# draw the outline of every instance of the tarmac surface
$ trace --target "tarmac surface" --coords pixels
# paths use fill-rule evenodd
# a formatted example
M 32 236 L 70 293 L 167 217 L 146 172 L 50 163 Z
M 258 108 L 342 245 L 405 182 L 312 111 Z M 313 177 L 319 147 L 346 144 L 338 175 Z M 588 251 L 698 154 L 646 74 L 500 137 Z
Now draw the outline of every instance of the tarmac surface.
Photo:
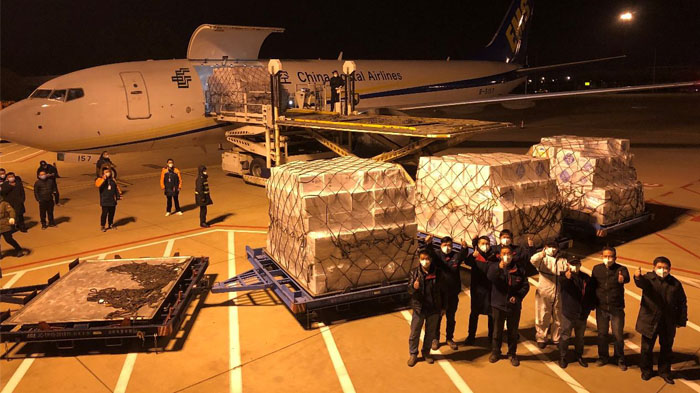
M 401 392 L 416 391 L 461 392 L 566 391 L 585 392 L 700 392 L 700 160 L 700 95 L 660 94 L 597 97 L 554 103 L 537 103 L 537 107 L 519 111 L 488 108 L 475 114 L 459 107 L 444 115 L 525 122 L 525 126 L 484 135 L 446 153 L 499 151 L 523 153 L 542 136 L 561 134 L 630 137 L 639 178 L 643 182 L 648 209 L 655 213 L 654 221 L 602 240 L 576 239 L 569 254 L 580 256 L 586 269 L 600 262 L 599 252 L 604 242 L 617 246 L 619 262 L 648 271 L 655 256 L 666 255 L 673 263 L 672 274 L 682 281 L 688 298 L 688 326 L 678 330 L 674 346 L 676 385 L 667 385 L 658 377 L 642 382 L 638 368 L 640 337 L 634 330 L 641 292 L 632 282 L 626 286 L 626 353 L 630 368 L 624 373 L 612 364 L 600 368 L 593 363 L 597 355 L 594 317 L 589 319 L 584 357 L 592 363 L 585 369 L 574 363 L 562 371 L 556 363 L 559 351 L 552 345 L 541 351 L 534 344 L 534 286 L 524 301 L 520 327 L 520 367 L 514 369 L 506 359 L 489 365 L 485 317 L 480 322 L 476 346 L 461 346 L 456 352 L 443 345 L 435 365 L 420 362 L 413 368 L 406 367 L 410 312 L 399 311 L 342 321 L 326 321 L 306 331 L 272 292 L 262 291 L 237 294 L 204 294 L 190 305 L 182 330 L 158 353 L 136 342 L 115 348 L 96 345 L 63 351 L 50 344 L 11 347 L 0 362 L 0 392 L 254 392 L 285 391 L 308 392 Z M 208 274 L 217 282 L 249 269 L 244 247 L 264 247 L 268 220 L 265 190 L 222 172 L 216 147 L 171 150 L 113 155 L 125 195 L 116 209 L 117 230 L 100 232 L 98 196 L 94 184 L 94 166 L 59 162 L 61 203 L 56 209 L 57 228 L 39 229 L 38 208 L 28 188 L 26 207 L 30 230 L 14 236 L 31 254 L 19 260 L 1 239 L 3 251 L 1 288 L 42 283 L 57 272 L 64 274 L 73 258 L 156 257 L 175 254 L 209 256 Z M 4 142 L 0 146 L 0 166 L 18 174 L 32 184 L 39 159 L 55 162 L 55 154 Z M 158 185 L 160 168 L 170 156 L 183 172 L 183 190 L 180 197 L 185 215 L 165 217 L 165 199 Z M 213 203 L 208 212 L 212 228 L 200 229 L 193 194 L 196 168 L 201 163 L 208 164 Z M 460 295 L 456 340 L 465 339 L 469 310 L 469 270 L 463 269 L 465 292 Z M 19 306 L 2 303 L 0 309 L 15 309 Z

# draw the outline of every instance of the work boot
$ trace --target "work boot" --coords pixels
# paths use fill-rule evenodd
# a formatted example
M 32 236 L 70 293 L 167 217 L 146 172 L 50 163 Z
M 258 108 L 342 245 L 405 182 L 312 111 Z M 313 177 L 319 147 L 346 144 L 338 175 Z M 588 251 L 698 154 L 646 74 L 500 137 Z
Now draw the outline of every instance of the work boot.
M 578 364 L 582 367 L 585 368 L 589 367 L 588 366 L 588 363 L 584 360 L 582 356 L 578 356 L 577 359 Z
M 423 356 L 426 362 L 426 363 L 431 364 L 435 363 L 434 362 L 434 358 L 428 353 L 423 353 Z
M 458 350 L 458 346 L 452 339 L 448 339 L 446 342 L 449 347 L 453 350 Z
M 620 359 L 618 362 L 618 365 L 622 372 L 627 370 L 627 366 L 625 361 L 624 359 Z
M 210 225 L 206 223 L 202 223 L 201 222 L 200 227 L 205 228 L 209 228 L 210 226 Z
M 510 355 L 509 354 L 510 361 L 512 366 L 517 367 L 521 364 L 520 363 L 518 356 L 514 354 Z
M 107 229 L 103 226 L 100 227 L 100 228 L 102 232 L 106 232 Z
M 29 254 L 28 251 L 27 251 L 23 249 L 20 249 L 16 251 L 16 257 L 19 258 L 23 257 Z
M 417 355 L 415 354 L 411 354 L 407 362 L 407 365 L 410 367 L 414 367 L 417 362 Z
M 47 225 L 46 224 L 42 224 L 41 229 L 43 230 L 47 229 Z
M 433 350 L 438 350 L 440 345 L 439 346 L 439 341 L 437 339 L 433 339 L 432 341 L 431 348 Z
M 469 336 L 465 339 L 464 344 L 466 346 L 473 346 L 475 342 L 475 337 L 473 336 Z
M 166 212 L 165 215 L 167 217 L 171 215 L 171 213 L 170 212 Z
M 561 358 L 558 363 L 561 368 L 564 369 L 568 366 L 568 363 L 566 359 L 562 358 Z
M 496 363 L 500 358 L 500 354 L 495 352 L 492 352 L 489 358 L 489 362 L 492 363 Z
M 609 359 L 608 358 L 600 357 L 596 362 L 596 364 L 600 367 L 605 366 L 609 361 Z
M 671 385 L 675 384 L 675 383 L 672 377 L 668 374 L 663 374 L 665 375 L 660 375 L 661 377 L 665 382 L 666 383 Z
M 183 214 L 183 212 L 181 211 L 177 211 L 175 214 L 182 216 Z
M 546 342 L 542 341 L 538 341 L 537 343 L 537 347 L 540 349 L 545 349 L 547 345 Z
M 641 375 L 641 379 L 645 381 L 647 381 L 652 377 L 652 373 L 650 372 L 645 372 L 643 371 Z

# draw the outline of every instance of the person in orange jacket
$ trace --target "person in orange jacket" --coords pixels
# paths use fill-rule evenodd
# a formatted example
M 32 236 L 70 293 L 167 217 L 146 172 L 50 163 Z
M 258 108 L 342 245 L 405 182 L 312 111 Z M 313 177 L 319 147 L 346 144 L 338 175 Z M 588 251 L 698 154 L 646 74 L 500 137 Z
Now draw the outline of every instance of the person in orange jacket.
M 104 232 L 109 229 L 117 229 L 113 224 L 117 203 L 121 198 L 122 193 L 116 182 L 113 178 L 111 168 L 105 167 L 102 172 L 102 176 L 97 178 L 94 185 L 99 189 L 100 203 L 102 209 L 100 225 L 101 223 L 101 230 Z
M 162 168 L 160 180 L 161 189 L 164 190 L 164 193 L 167 199 L 166 212 L 165 216 L 170 216 L 173 203 L 174 202 L 175 211 L 173 214 L 183 215 L 179 203 L 179 192 L 182 187 L 182 178 L 179 169 L 175 168 L 173 159 L 168 159 L 166 168 Z

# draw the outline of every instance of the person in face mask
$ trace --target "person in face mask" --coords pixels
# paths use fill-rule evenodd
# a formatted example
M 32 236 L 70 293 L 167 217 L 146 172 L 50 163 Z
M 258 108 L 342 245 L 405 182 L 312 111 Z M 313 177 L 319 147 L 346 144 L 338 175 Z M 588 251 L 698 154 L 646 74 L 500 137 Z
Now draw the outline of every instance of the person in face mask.
M 23 186 L 22 179 L 13 172 L 9 172 L 4 183 L 0 184 L 0 193 L 4 199 L 8 202 L 15 211 L 16 227 L 22 232 L 26 232 L 25 220 L 24 219 L 25 208 L 24 204 L 26 199 L 25 191 Z
M 0 196 L 0 233 L 5 241 L 16 250 L 16 256 L 19 258 L 28 254 L 17 242 L 12 235 L 15 222 L 15 212 L 11 205 Z M 0 249 L 0 260 L 3 257 L 1 247 Z
M 498 263 L 498 258 L 491 246 L 489 236 L 482 236 L 473 240 L 474 252 L 467 257 L 465 262 L 471 269 L 470 298 L 471 296 L 471 310 L 469 320 L 468 336 L 465 341 L 465 345 L 474 345 L 476 331 L 478 327 L 478 319 L 480 315 L 487 315 L 488 319 L 488 337 L 489 343 L 492 343 L 494 326 L 493 321 L 491 303 L 491 282 L 486 275 L 489 264 Z
M 56 226 L 54 218 L 54 196 L 57 191 L 54 179 L 48 176 L 46 172 L 42 171 L 39 171 L 37 180 L 34 185 L 34 195 L 39 205 L 40 218 L 42 229 L 43 230 L 47 228 L 47 226 L 55 227 Z
M 435 263 L 446 291 L 446 293 L 443 300 L 445 304 L 446 312 L 445 316 L 446 322 L 446 342 L 452 350 L 457 350 L 459 346 L 453 341 L 456 323 L 455 316 L 458 308 L 459 296 L 461 288 L 460 265 L 464 262 L 468 252 L 466 242 L 462 242 L 461 250 L 458 252 L 452 249 L 453 239 L 448 236 L 442 237 L 439 251 L 435 249 L 432 235 L 428 235 L 425 240 L 425 245 L 424 249 L 430 256 L 432 261 Z M 439 342 L 441 322 L 441 317 L 436 327 L 435 339 L 432 343 L 432 349 L 437 350 L 439 347 Z
M 418 347 L 421 331 L 424 327 L 424 334 L 422 352 L 425 361 L 430 364 L 435 363 L 430 354 L 430 349 L 439 319 L 444 312 L 443 301 L 442 297 L 444 292 L 436 266 L 432 263 L 430 255 L 422 250 L 419 254 L 419 265 L 410 272 L 408 283 L 408 292 L 412 309 L 412 315 L 409 339 L 409 351 L 410 355 L 407 365 L 412 368 L 416 363 L 418 358 Z
M 590 314 L 594 304 L 594 298 L 592 289 L 589 283 L 591 279 L 589 275 L 581 271 L 581 261 L 577 259 L 569 260 L 569 269 L 561 273 L 562 277 L 560 289 L 562 314 L 561 317 L 561 335 L 559 345 L 560 359 L 559 364 L 561 368 L 566 368 L 568 364 L 566 356 L 568 351 L 569 341 L 573 329 L 575 336 L 574 344 L 575 348 L 576 359 L 580 366 L 584 367 L 588 367 L 587 363 L 583 358 L 584 337 L 588 315 Z
M 117 229 L 113 224 L 116 211 L 117 201 L 121 199 L 122 192 L 113 177 L 110 168 L 104 168 L 102 176 L 96 179 L 95 186 L 99 189 L 100 205 L 102 210 L 100 222 L 102 232 L 105 232 L 109 229 Z
M 54 201 L 57 206 L 60 204 L 60 197 L 57 184 L 57 180 L 59 177 L 57 168 L 53 165 L 47 163 L 46 161 L 42 160 L 37 170 L 37 178 L 40 172 L 44 172 L 46 177 L 53 180 L 55 190 L 53 194 Z
M 542 349 L 546 347 L 548 332 L 551 336 L 551 340 L 555 345 L 559 344 L 561 329 L 561 308 L 559 304 L 560 298 L 558 295 L 560 283 L 560 274 L 564 272 L 568 269 L 567 259 L 558 255 L 558 245 L 554 242 L 547 242 L 542 250 L 534 254 L 531 258 L 532 265 L 536 268 L 539 273 L 538 287 L 535 296 L 535 316 L 536 338 L 538 347 Z
M 531 235 L 527 235 L 527 246 L 521 246 L 514 243 L 514 237 L 512 232 L 508 229 L 504 229 L 500 231 L 498 244 L 493 247 L 495 255 L 500 255 L 500 251 L 503 246 L 507 246 L 511 248 L 513 257 L 516 264 L 527 270 L 531 256 L 536 252 L 536 249 Z
M 6 177 L 6 170 L 4 168 L 0 168 L 0 185 L 5 181 Z
M 639 312 L 636 324 L 636 331 L 642 335 L 641 355 L 640 366 L 642 379 L 647 380 L 651 378 L 653 365 L 653 349 L 658 336 L 660 347 L 660 353 L 658 359 L 658 374 L 668 384 L 674 383 L 671 372 L 672 356 L 672 348 L 677 327 L 686 327 L 687 317 L 687 299 L 681 282 L 670 274 L 671 262 L 668 258 L 661 256 L 652 261 L 654 270 L 643 275 L 640 267 L 635 273 L 634 278 L 635 285 L 643 290 Z
M 195 182 L 195 204 L 200 207 L 200 227 L 206 228 L 210 227 L 206 218 L 207 214 L 207 206 L 213 204 L 210 194 L 208 182 L 207 168 L 203 165 L 200 165 L 198 171 L 198 175 Z
M 513 366 L 517 367 L 520 363 L 516 353 L 519 335 L 518 331 L 521 313 L 522 301 L 529 291 L 529 284 L 524 270 L 516 262 L 510 246 L 503 245 L 500 250 L 500 263 L 491 263 L 488 267 L 487 276 L 492 283 L 491 300 L 492 310 L 495 327 L 495 332 L 492 344 L 492 352 L 489 358 L 490 363 L 495 363 L 500 359 L 504 328 L 504 324 L 507 324 L 508 338 L 508 356 Z
M 624 285 L 630 281 L 629 273 L 626 267 L 616 263 L 616 250 L 612 247 L 604 247 L 602 251 L 602 263 L 595 266 L 592 271 L 592 284 L 595 289 L 596 303 L 596 319 L 598 334 L 598 352 L 599 358 L 597 362 L 598 366 L 603 366 L 609 362 L 609 348 L 607 337 L 610 327 L 615 337 L 614 350 L 614 355 L 617 359 L 617 363 L 622 371 L 626 371 L 627 367 L 624 356 L 624 326 L 625 318 Z
M 102 172 L 103 167 L 108 167 L 113 169 L 112 173 L 114 174 L 116 179 L 116 175 L 114 169 L 117 166 L 111 161 L 109 153 L 107 151 L 103 151 L 98 159 L 96 163 L 96 177 L 100 177 Z
M 179 205 L 179 192 L 182 187 L 182 178 L 179 169 L 175 168 L 173 159 L 168 159 L 167 162 L 166 167 L 162 169 L 160 181 L 161 189 L 163 190 L 167 200 L 165 217 L 171 215 L 172 204 L 175 203 L 175 210 L 174 214 L 182 215 L 183 214 Z

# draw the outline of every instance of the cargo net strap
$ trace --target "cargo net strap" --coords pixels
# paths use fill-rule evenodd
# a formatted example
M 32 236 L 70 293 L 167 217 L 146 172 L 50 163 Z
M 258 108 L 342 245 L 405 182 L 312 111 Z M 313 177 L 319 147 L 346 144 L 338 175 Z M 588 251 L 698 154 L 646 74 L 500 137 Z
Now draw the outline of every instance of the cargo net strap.
M 212 68 L 212 75 L 208 77 L 207 82 L 206 98 L 209 109 L 218 112 L 235 112 L 262 113 L 262 105 L 271 104 L 270 81 L 268 72 L 261 66 L 237 66 L 224 66 Z
M 337 159 L 289 163 L 273 169 L 267 184 L 269 203 L 270 228 L 268 234 L 268 253 L 314 295 L 397 281 L 406 278 L 414 261 L 416 230 L 412 186 L 399 166 L 353 157 L 342 157 Z
M 564 135 L 544 138 L 530 149 L 531 156 L 549 158 L 552 178 L 556 180 L 564 207 L 564 217 L 601 225 L 609 225 L 642 214 L 645 208 L 644 204 L 643 185 L 638 181 L 628 139 L 569 136 Z
M 108 268 L 107 271 L 111 273 L 130 275 L 131 279 L 139 284 L 140 288 L 117 289 L 113 287 L 100 289 L 92 288 L 89 293 L 87 301 L 99 303 L 117 309 L 107 314 L 104 319 L 112 319 L 133 317 L 137 316 L 139 310 L 145 306 L 156 308 L 165 297 L 164 288 L 177 279 L 185 263 L 172 263 L 154 264 L 133 262 Z
M 526 245 L 528 237 L 540 244 L 557 237 L 560 233 L 562 202 L 557 191 L 555 182 L 549 178 L 549 168 L 547 160 L 535 160 L 523 155 L 496 153 L 492 154 L 466 154 L 438 157 L 422 157 L 419 163 L 416 186 L 416 216 L 419 230 L 438 236 L 450 236 L 457 241 L 464 240 L 468 242 L 479 236 L 490 236 L 493 242 L 503 229 L 512 230 L 516 244 Z

